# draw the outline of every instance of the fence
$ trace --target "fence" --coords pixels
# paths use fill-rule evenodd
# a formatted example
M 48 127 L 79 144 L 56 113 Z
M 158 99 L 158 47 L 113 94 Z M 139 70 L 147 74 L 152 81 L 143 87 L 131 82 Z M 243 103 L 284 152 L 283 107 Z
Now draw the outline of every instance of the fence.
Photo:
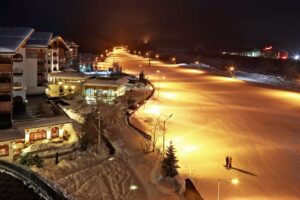
M 127 112 L 126 115 L 126 120 L 129 126 L 132 128 L 142 136 L 146 139 L 150 141 L 152 140 L 152 136 L 144 131 L 140 129 L 131 123 L 130 118 L 133 113 L 131 113 Z M 150 94 L 150 95 L 147 96 L 146 99 L 145 99 L 140 102 L 138 102 L 138 106 L 139 104 L 140 106 L 144 104 L 145 103 L 146 103 L 145 101 L 149 100 L 153 95 L 155 91 L 155 88 L 153 84 L 148 80 L 147 79 L 147 84 L 151 85 L 152 89 L 153 88 Z
M 0 169 L 3 170 L 8 173 L 12 174 L 16 177 L 20 179 L 27 185 L 27 184 L 31 186 L 37 194 L 38 194 L 45 199 L 50 200 L 65 200 L 70 199 L 67 194 L 66 194 L 57 186 L 49 182 L 44 178 L 41 177 L 37 174 L 29 170 L 22 166 L 10 163 L 6 161 L 2 160 L 0 160 Z

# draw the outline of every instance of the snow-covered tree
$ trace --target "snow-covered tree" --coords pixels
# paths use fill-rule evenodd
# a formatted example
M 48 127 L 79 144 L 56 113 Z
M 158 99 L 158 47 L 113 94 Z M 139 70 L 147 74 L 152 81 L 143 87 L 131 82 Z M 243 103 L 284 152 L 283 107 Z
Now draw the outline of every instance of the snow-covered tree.
M 165 154 L 165 156 L 162 162 L 162 172 L 165 177 L 173 177 L 178 174 L 177 168 L 179 168 L 178 164 L 178 160 L 176 156 L 175 155 L 175 149 L 172 143 L 171 141 L 169 145 Z

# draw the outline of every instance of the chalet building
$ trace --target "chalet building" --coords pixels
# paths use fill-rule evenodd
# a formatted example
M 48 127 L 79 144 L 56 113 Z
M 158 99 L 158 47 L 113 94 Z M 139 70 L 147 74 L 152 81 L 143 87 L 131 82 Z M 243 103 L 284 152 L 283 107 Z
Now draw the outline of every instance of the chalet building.
M 128 78 L 124 77 L 119 79 L 114 80 L 107 78 L 96 78 L 91 76 L 93 75 L 88 75 L 75 72 L 53 72 L 48 74 L 48 78 L 49 86 L 50 90 L 47 90 L 46 94 L 50 96 L 55 97 L 72 93 L 77 93 L 82 94 L 85 99 L 89 102 L 94 101 L 101 101 L 107 103 L 111 103 L 119 96 L 123 95 L 126 91 L 127 86 L 128 82 Z M 57 92 L 61 89 L 61 93 Z
M 55 36 L 57 37 L 52 38 L 48 47 L 47 54 L 47 62 L 48 72 L 59 71 L 63 69 L 68 65 L 68 61 L 69 57 L 68 57 L 70 50 L 69 46 L 67 44 L 63 39 L 63 38 L 59 36 Z
M 68 47 L 69 45 L 70 53 L 70 60 L 73 61 L 77 61 L 78 59 L 78 55 L 79 57 L 78 53 L 79 45 L 74 42 L 67 42 Z
M 26 83 L 27 89 L 26 94 L 32 95 L 33 94 L 43 94 L 45 90 L 45 86 L 47 81 L 47 77 L 48 69 L 46 62 L 48 47 L 52 38 L 52 33 L 44 32 L 37 32 L 33 33 L 26 45 L 26 67 L 24 73 L 26 79 Z
M 12 113 L 13 101 L 22 101 L 26 99 L 26 85 L 23 71 L 24 71 L 25 64 L 24 60 L 25 56 L 25 45 L 34 31 L 34 29 L 30 28 L 0 28 L 0 120 L 0 129 L 10 128 L 12 124 Z

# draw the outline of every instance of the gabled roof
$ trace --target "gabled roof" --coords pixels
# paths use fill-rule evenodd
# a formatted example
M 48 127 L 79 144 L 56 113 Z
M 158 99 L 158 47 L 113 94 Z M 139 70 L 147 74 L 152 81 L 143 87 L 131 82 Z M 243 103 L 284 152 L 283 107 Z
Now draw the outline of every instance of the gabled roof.
M 29 40 L 26 44 L 26 47 L 35 48 L 48 48 L 48 46 L 52 38 L 52 33 L 48 32 L 36 32 L 32 34 Z
M 4 27 L 0 27 L 0 54 L 15 54 L 21 46 L 25 44 L 28 39 L 34 31 L 34 29 L 33 28 L 15 27 L 10 28 Z
M 62 43 L 66 48 L 66 50 L 67 48 L 69 52 L 70 50 L 70 48 L 67 44 L 63 39 L 61 36 L 56 36 L 52 38 L 51 41 L 52 42 L 57 41 L 61 41 Z

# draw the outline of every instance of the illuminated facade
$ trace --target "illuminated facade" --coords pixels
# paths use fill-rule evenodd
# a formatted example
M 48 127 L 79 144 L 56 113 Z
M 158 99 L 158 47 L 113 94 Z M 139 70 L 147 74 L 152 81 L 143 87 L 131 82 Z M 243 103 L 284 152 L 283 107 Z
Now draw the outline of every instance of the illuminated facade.
M 63 38 L 59 36 L 55 36 L 57 37 L 52 38 L 48 47 L 47 52 L 47 67 L 48 72 L 58 71 L 61 70 L 67 65 L 68 61 L 68 55 L 70 51 L 70 49 L 69 47 L 63 39 Z

